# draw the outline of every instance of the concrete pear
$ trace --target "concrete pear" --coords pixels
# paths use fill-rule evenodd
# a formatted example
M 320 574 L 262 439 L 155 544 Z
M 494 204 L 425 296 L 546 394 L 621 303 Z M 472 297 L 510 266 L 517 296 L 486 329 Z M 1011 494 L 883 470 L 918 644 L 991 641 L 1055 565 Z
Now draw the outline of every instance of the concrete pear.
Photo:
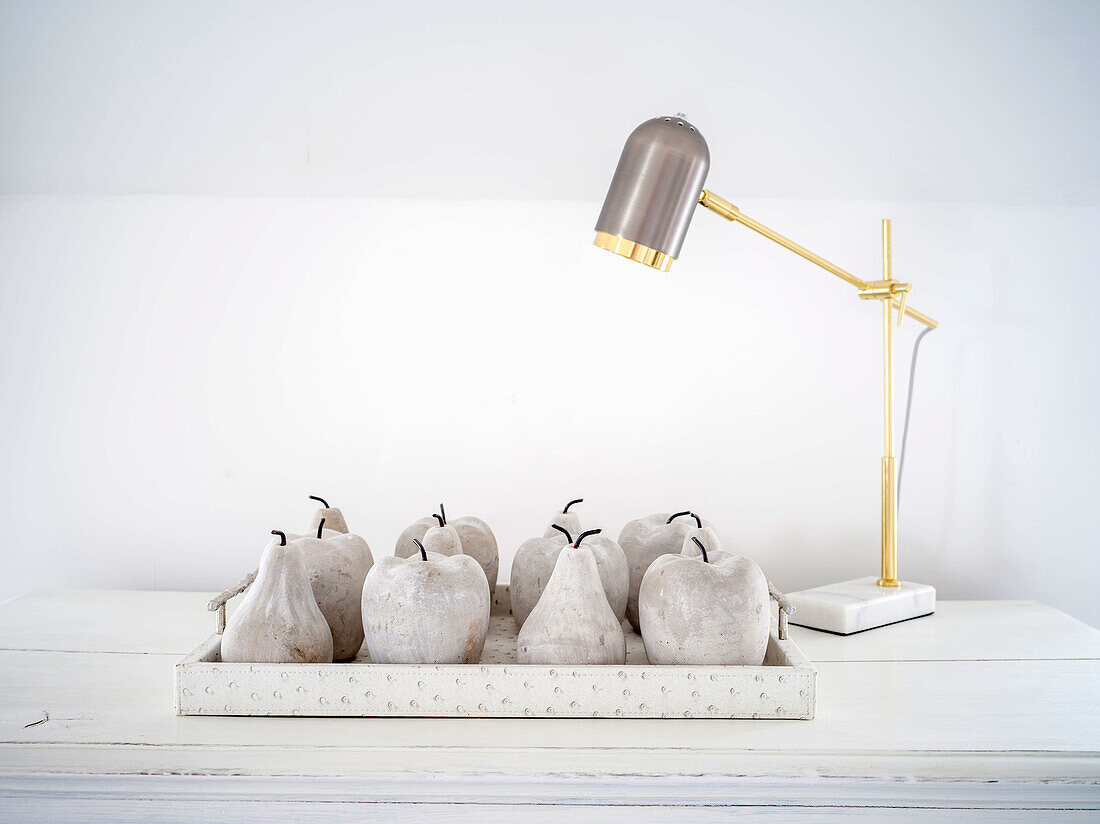
M 434 515 L 438 525 L 431 527 L 426 531 L 421 539 L 427 551 L 446 556 L 464 554 L 461 540 L 457 530 L 453 525 L 446 523 L 443 515 Z
M 463 554 L 447 556 L 428 552 L 418 539 L 412 539 L 415 555 L 408 558 L 388 557 L 382 559 L 367 573 L 362 592 L 362 615 L 367 649 L 372 662 L 381 664 L 446 663 L 476 664 L 480 661 L 489 624 L 491 598 L 483 570 L 473 558 Z
M 688 510 L 674 514 L 658 513 L 629 522 L 622 529 L 618 542 L 625 554 L 629 570 L 629 589 L 626 614 L 635 632 L 640 632 L 638 608 L 638 593 L 643 576 L 651 563 L 660 555 L 680 553 L 683 541 L 691 535 L 693 529 L 701 529 L 703 524 L 700 518 Z M 694 524 L 684 517 L 694 518 Z
M 695 536 L 692 540 L 698 553 L 694 558 L 686 554 L 660 556 L 651 564 L 642 581 L 639 597 L 641 632 L 650 663 L 662 665 L 762 665 L 767 648 L 770 620 L 769 589 L 766 578 L 757 564 L 748 558 L 719 550 L 711 557 L 702 540 Z
M 520 664 L 625 664 L 626 648 L 621 623 L 612 610 L 605 595 L 593 552 L 581 543 L 585 538 L 600 532 L 593 530 L 581 534 L 574 543 L 560 551 L 552 574 L 541 597 L 519 631 L 517 642 L 517 659 Z
M 555 514 L 543 535 L 544 538 L 556 538 L 561 535 L 553 528 L 556 526 L 563 528 L 571 534 L 576 535 L 580 534 L 582 530 L 579 516 L 574 512 L 570 512 L 570 508 L 576 504 L 582 503 L 584 499 L 574 499 L 565 505 L 562 511 Z
M 330 533 L 325 527 L 327 522 L 323 517 L 317 526 L 316 537 L 302 537 L 291 542 L 302 558 L 315 599 L 331 630 L 333 645 L 333 659 L 339 661 L 354 658 L 364 641 L 361 606 L 363 583 L 374 562 L 369 547 L 364 539 L 352 533 Z M 326 532 L 331 537 L 322 537 Z
M 298 551 L 287 544 L 284 532 L 272 531 L 279 538 L 268 543 L 261 560 L 256 578 L 246 592 L 239 607 L 228 619 L 221 643 L 221 659 L 226 662 L 271 663 L 327 663 L 333 660 L 332 636 L 327 622 L 315 600 L 305 567 Z
M 514 557 L 509 580 L 512 613 L 517 629 L 521 628 L 538 602 L 554 570 L 563 547 L 573 544 L 572 532 L 556 524 L 552 524 L 548 531 L 553 532 L 555 537 L 530 539 L 521 544 Z M 592 534 L 584 545 L 592 552 L 605 595 L 616 617 L 621 622 L 625 615 L 629 576 L 625 555 L 616 542 L 601 535 Z
M 310 495 L 309 499 L 322 503 L 322 508 L 315 511 L 307 534 L 316 534 L 321 522 L 325 522 L 325 528 L 340 533 L 348 533 L 349 530 L 341 510 L 335 507 L 330 507 L 328 503 L 321 497 Z
M 734 554 L 724 550 L 721 542 L 715 530 L 708 526 L 699 526 L 689 532 L 682 542 L 680 554 L 689 557 L 698 558 L 705 550 L 710 562 Z
M 451 526 L 457 534 L 461 545 L 461 552 L 475 559 L 482 568 L 492 594 L 495 590 L 499 569 L 498 545 L 494 535 L 487 523 L 478 518 L 470 516 L 449 520 L 441 503 L 439 514 L 419 519 L 404 530 L 396 543 L 395 550 L 395 557 L 409 557 L 415 554 L 413 539 L 423 541 L 426 533 L 440 522 L 439 526 Z

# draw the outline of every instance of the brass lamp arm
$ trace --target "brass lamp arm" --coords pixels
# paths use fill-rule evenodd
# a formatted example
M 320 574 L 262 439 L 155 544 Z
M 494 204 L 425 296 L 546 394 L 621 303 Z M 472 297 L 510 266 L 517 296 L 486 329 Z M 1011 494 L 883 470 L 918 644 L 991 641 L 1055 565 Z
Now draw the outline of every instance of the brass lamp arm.
M 884 282 L 869 283 L 863 280 L 742 213 L 737 207 L 714 193 L 704 189 L 698 199 L 698 203 L 730 221 L 737 222 L 747 227 L 835 275 L 863 292 Z M 900 292 L 901 299 L 891 298 L 892 305 L 905 314 L 932 329 L 938 327 L 938 322 L 907 305 L 905 299 L 907 289 Z
M 861 299 L 882 301 L 883 312 L 884 450 L 881 469 L 882 489 L 882 533 L 881 537 L 882 575 L 878 580 L 879 587 L 899 587 L 901 583 L 897 576 L 897 478 L 894 451 L 893 367 L 893 333 L 895 314 L 898 325 L 906 314 L 933 330 L 938 326 L 937 322 L 907 305 L 907 298 L 913 286 L 893 280 L 890 221 L 883 219 L 883 280 L 865 281 L 743 214 L 737 207 L 704 188 L 697 202 L 730 221 L 738 222 L 840 278 L 856 288 Z

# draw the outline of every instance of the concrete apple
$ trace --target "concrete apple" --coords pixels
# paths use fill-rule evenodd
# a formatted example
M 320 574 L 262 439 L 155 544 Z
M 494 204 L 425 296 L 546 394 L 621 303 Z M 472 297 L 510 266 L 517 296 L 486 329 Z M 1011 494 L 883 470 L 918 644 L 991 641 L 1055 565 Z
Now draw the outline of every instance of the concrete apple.
M 363 583 L 374 562 L 369 547 L 364 539 L 352 533 L 328 533 L 329 537 L 323 537 L 326 532 L 326 520 L 322 517 L 317 525 L 315 537 L 302 537 L 291 542 L 303 561 L 315 599 L 331 630 L 333 645 L 333 660 L 338 661 L 354 658 L 362 645 L 364 638 L 361 608 L 361 598 Z
M 650 564 L 660 555 L 679 553 L 683 542 L 703 526 L 702 520 L 689 510 L 672 514 L 658 513 L 628 522 L 621 531 L 618 542 L 625 554 L 629 571 L 629 588 L 626 615 L 635 632 L 639 632 L 638 595 L 642 579 Z M 685 517 L 694 518 L 694 524 Z
M 528 539 L 520 545 L 515 554 L 509 576 L 509 589 L 512 615 L 518 632 L 536 605 L 552 574 L 559 554 L 567 542 L 566 531 L 559 532 L 547 527 L 554 537 L 540 537 Z
M 663 665 L 762 665 L 767 647 L 770 621 L 769 585 L 759 566 L 749 558 L 717 550 L 712 558 L 701 540 L 695 536 L 692 540 L 699 553 L 694 557 L 684 554 L 660 556 L 650 565 L 640 586 L 639 601 L 641 632 L 650 663 Z
M 450 663 L 476 664 L 480 661 L 489 624 L 491 598 L 484 571 L 472 557 L 461 553 L 449 556 L 427 552 L 421 540 L 411 539 L 416 554 L 408 558 L 388 557 L 382 559 L 367 573 L 362 592 L 362 614 L 366 646 L 372 662 L 381 664 Z

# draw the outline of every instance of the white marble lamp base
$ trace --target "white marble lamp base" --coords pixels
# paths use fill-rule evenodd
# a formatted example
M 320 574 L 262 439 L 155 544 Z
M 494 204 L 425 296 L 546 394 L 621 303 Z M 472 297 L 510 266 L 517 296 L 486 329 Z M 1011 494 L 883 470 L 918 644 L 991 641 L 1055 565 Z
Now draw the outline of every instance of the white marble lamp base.
M 930 614 L 935 611 L 935 590 L 933 586 L 902 581 L 899 587 L 878 587 L 876 577 L 867 577 L 791 593 L 787 596 L 796 609 L 789 619 L 791 624 L 847 635 Z

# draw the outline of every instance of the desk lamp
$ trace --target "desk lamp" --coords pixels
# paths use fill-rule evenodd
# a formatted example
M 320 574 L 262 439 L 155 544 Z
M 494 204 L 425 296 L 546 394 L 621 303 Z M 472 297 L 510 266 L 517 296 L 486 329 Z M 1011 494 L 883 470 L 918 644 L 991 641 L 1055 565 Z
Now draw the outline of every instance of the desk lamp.
M 893 374 L 893 328 L 907 315 L 932 330 L 938 323 L 906 304 L 912 285 L 892 279 L 890 220 L 882 220 L 883 279 L 867 282 L 743 214 L 737 207 L 703 187 L 710 164 L 709 146 L 697 128 L 679 115 L 646 120 L 629 135 L 596 224 L 595 245 L 666 273 L 678 257 L 696 205 L 703 206 L 730 221 L 742 224 L 854 286 L 860 299 L 882 303 L 884 402 L 884 454 L 881 465 L 881 574 L 797 592 L 788 596 L 796 608 L 791 623 L 846 635 L 935 612 L 935 590 L 932 586 L 900 581 L 897 576 L 897 475 L 894 452 Z

